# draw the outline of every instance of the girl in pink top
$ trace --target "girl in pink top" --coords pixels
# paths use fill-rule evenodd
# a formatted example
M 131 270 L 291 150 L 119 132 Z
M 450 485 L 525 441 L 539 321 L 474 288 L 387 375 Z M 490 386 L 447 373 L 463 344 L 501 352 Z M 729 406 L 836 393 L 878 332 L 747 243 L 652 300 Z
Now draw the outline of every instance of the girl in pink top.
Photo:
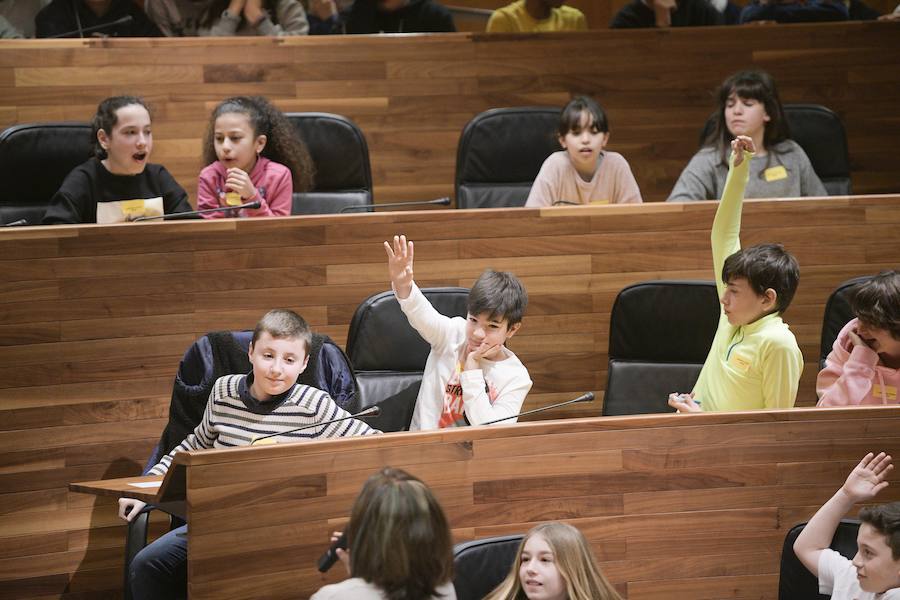
M 545 160 L 537 177 L 533 184 L 525 207 L 537 207 L 563 205 L 632 203 L 641 203 L 642 199 L 637 183 L 626 160 L 620 154 L 604 150 L 609 138 L 609 130 L 606 114 L 597 102 L 587 96 L 577 96 L 562 110 L 557 139 L 564 150 L 552 154 Z
M 826 359 L 826 367 L 819 373 L 816 386 L 819 397 L 818 406 L 836 406 L 886 404 L 898 404 L 897 392 L 900 385 L 900 273 L 886 270 L 860 286 L 851 303 L 856 318 L 850 321 L 840 332 L 831 352 Z
M 313 164 L 305 145 L 294 133 L 292 127 L 283 114 L 262 97 L 234 97 L 224 101 L 213 111 L 204 143 L 204 161 L 210 164 L 200 172 L 198 188 L 198 209 L 235 206 L 259 200 L 259 209 L 228 210 L 203 214 L 205 218 L 272 216 L 290 216 L 292 205 L 292 193 L 306 191 L 312 187 Z

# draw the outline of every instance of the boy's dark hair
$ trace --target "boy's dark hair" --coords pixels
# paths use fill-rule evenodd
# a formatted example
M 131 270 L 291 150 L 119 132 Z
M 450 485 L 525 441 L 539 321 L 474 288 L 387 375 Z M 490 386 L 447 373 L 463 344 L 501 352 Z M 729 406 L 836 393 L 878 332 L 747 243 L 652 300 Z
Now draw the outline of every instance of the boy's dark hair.
M 886 544 L 891 547 L 892 558 L 896 560 L 900 559 L 900 502 L 893 502 L 872 507 L 865 507 L 860 510 L 858 517 L 862 523 L 867 523 L 886 537 Z
M 884 271 L 873 277 L 868 281 L 859 285 L 851 301 L 851 307 L 857 318 L 868 326 L 889 331 L 893 339 L 900 340 L 900 274 L 896 271 Z
M 235 113 L 247 115 L 255 136 L 264 135 L 268 138 L 260 155 L 274 162 L 282 164 L 291 171 L 294 192 L 305 192 L 313 189 L 314 164 L 307 148 L 283 113 L 273 106 L 266 98 L 259 96 L 253 97 L 241 96 L 226 99 L 217 106 L 211 115 L 203 145 L 203 157 L 206 165 L 217 161 L 214 142 L 215 136 L 215 123 L 217 118 L 225 114 Z
M 104 130 L 107 136 L 111 136 L 118 119 L 116 113 L 121 108 L 132 105 L 138 105 L 144 107 L 150 113 L 149 106 L 140 97 L 123 95 L 124 96 L 116 96 L 107 98 L 100 102 L 92 121 L 92 140 L 94 155 L 101 160 L 105 159 L 109 156 L 106 151 L 100 144 L 97 136 L 100 129 Z
M 605 111 L 594 99 L 587 96 L 576 96 L 562 109 L 557 133 L 560 137 L 564 137 L 570 132 L 580 133 L 582 128 L 581 122 L 583 113 L 587 113 L 590 118 L 590 126 L 595 132 L 604 133 L 609 132 L 608 120 Z
M 473 285 L 468 295 L 467 308 L 469 314 L 476 316 L 487 312 L 490 319 L 501 320 L 506 319 L 509 327 L 518 323 L 522 320 L 528 300 L 527 293 L 520 280 L 510 272 L 498 272 L 491 269 L 486 269 Z
M 255 327 L 250 345 L 254 345 L 263 332 L 267 333 L 272 337 L 278 339 L 299 339 L 303 342 L 308 353 L 311 344 L 312 334 L 307 322 L 299 315 L 291 310 L 283 309 L 273 309 L 266 313 L 260 320 Z
M 776 312 L 783 313 L 789 306 L 795 294 L 799 281 L 799 263 L 781 244 L 761 244 L 737 251 L 725 260 L 722 271 L 722 281 L 726 284 L 737 278 L 745 278 L 755 293 L 760 296 L 764 295 L 766 290 L 770 288 L 776 292 Z

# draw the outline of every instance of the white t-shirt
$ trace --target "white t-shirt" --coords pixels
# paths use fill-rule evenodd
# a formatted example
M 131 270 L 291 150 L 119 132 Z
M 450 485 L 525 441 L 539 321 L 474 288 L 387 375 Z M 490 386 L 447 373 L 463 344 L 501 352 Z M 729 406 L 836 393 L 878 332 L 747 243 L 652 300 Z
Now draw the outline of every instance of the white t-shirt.
M 315 593 L 310 600 L 384 600 L 385 596 L 380 589 L 360 578 L 351 578 L 339 583 L 325 586 Z M 456 600 L 455 588 L 450 582 L 437 588 L 438 595 L 429 600 Z
M 900 588 L 893 588 L 881 594 L 862 591 L 858 583 L 857 572 L 851 561 L 834 550 L 826 549 L 820 553 L 818 564 L 819 590 L 820 594 L 830 594 L 833 600 L 900 600 Z

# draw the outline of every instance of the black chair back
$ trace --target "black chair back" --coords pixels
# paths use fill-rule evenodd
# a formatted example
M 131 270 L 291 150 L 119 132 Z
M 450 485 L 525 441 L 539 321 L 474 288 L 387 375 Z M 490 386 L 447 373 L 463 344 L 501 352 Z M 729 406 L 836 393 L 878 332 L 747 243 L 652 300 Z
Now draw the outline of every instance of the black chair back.
M 454 545 L 454 585 L 458 600 L 481 600 L 500 584 L 517 562 L 517 552 L 523 538 L 523 534 L 485 538 Z
M 4 188 L 0 202 L 0 223 L 11 223 L 25 218 L 30 225 L 40 224 L 51 199 L 71 170 L 92 156 L 91 126 L 87 123 L 50 122 L 17 125 L 0 132 L 0 177 L 4 182 Z
M 843 282 L 832 292 L 827 301 L 824 311 L 820 348 L 820 370 L 825 367 L 825 360 L 831 351 L 840 331 L 854 316 L 851 306 L 852 299 L 860 285 L 870 280 L 872 276 L 861 276 Z
M 364 206 L 373 203 L 371 169 L 367 142 L 362 132 L 354 122 L 342 115 L 314 112 L 285 113 L 301 140 L 306 143 L 315 166 L 314 188 L 310 191 L 293 195 L 292 215 L 337 213 L 349 206 Z M 366 212 L 360 209 L 353 212 Z
M 802 523 L 790 529 L 784 541 L 781 558 L 779 584 L 779 600 L 827 600 L 831 596 L 819 594 L 817 578 L 810 573 L 797 557 L 793 549 L 793 545 L 806 523 Z M 854 519 L 842 519 L 835 533 L 830 547 L 845 557 L 852 560 L 858 550 L 857 543 L 857 538 L 860 522 Z
M 520 107 L 488 110 L 474 117 L 463 129 L 458 146 L 455 188 L 457 208 L 488 208 L 524 206 L 532 185 L 543 163 L 550 154 L 561 149 L 557 137 L 560 109 L 543 107 Z
M 851 194 L 850 165 L 848 146 L 845 129 L 839 116 L 828 108 L 817 104 L 785 104 L 783 107 L 791 139 L 801 146 L 809 158 L 813 168 L 825 187 L 830 196 Z M 707 121 L 701 134 L 700 143 L 702 144 L 713 128 L 714 114 Z
M 718 293 L 712 281 L 675 281 L 659 280 L 639 283 L 626 287 L 618 295 L 611 310 L 608 376 L 603 405 L 603 416 L 668 412 L 674 411 L 667 404 L 668 393 L 688 392 L 693 388 L 710 348 L 720 316 Z
M 372 295 L 360 304 L 351 320 L 347 341 L 347 352 L 356 373 L 358 385 L 356 411 L 375 405 L 382 407 L 381 416 L 366 420 L 371 426 L 384 431 L 401 431 L 409 428 L 430 347 L 409 324 L 391 290 Z M 426 288 L 421 291 L 438 312 L 447 316 L 466 316 L 467 310 L 468 288 Z

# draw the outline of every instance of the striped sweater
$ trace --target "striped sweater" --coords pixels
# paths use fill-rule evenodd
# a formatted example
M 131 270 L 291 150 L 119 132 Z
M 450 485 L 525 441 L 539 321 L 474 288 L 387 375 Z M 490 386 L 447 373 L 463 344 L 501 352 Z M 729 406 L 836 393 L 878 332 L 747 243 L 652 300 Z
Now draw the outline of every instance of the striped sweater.
M 335 403 L 326 392 L 303 384 L 296 384 L 288 391 L 265 402 L 260 402 L 251 396 L 249 389 L 252 383 L 252 375 L 225 375 L 216 381 L 200 423 L 182 442 L 149 471 L 148 475 L 161 475 L 167 473 L 176 452 L 216 448 L 225 448 L 249 445 L 253 439 L 349 415 Z M 290 442 L 310 439 L 343 437 L 381 433 L 359 420 L 350 419 L 318 428 L 313 428 L 276 437 L 275 441 Z

